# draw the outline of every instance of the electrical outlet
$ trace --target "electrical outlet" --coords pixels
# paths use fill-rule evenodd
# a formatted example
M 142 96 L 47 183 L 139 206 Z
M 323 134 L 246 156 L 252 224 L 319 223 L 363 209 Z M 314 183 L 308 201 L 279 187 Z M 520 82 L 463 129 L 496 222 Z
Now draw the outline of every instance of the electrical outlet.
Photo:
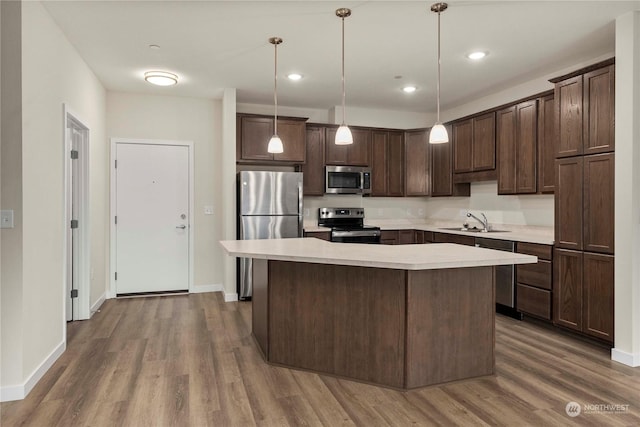
M 14 228 L 14 211 L 12 210 L 2 210 L 0 216 L 0 228 L 6 229 L 13 228 Z
M 305 217 L 309 217 L 310 215 L 310 210 L 309 208 L 305 208 L 304 211 L 304 215 Z
M 213 206 L 204 206 L 204 214 L 207 215 L 213 215 Z

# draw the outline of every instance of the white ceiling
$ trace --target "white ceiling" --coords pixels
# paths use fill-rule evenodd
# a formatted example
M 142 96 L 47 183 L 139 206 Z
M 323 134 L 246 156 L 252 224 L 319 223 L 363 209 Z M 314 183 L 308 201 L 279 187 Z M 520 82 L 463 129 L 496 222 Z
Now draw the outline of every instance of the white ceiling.
M 220 98 L 223 88 L 237 88 L 237 101 L 241 103 L 269 104 L 273 102 L 273 84 L 274 50 L 267 38 L 277 35 L 285 40 L 278 48 L 279 73 L 278 86 L 279 103 L 286 106 L 328 109 L 341 103 L 340 69 L 341 47 L 341 23 L 334 11 L 340 7 L 351 7 L 353 15 L 345 20 L 347 106 L 418 112 L 434 112 L 435 96 L 437 15 L 428 10 L 432 2 L 418 1 L 49 1 L 44 3 L 47 10 L 108 90 L 162 95 Z M 615 18 L 630 10 L 640 9 L 640 1 L 468 1 L 449 1 L 449 9 L 442 14 L 442 106 L 447 108 L 614 51 Z M 170 87 L 155 87 L 142 80 L 143 71 L 156 69 L 170 71 L 180 75 L 180 84 Z M 477 48 L 490 53 L 482 62 L 472 62 L 464 56 Z M 305 76 L 300 82 L 290 82 L 283 77 L 294 70 Z M 417 85 L 419 90 L 410 96 L 402 92 L 401 87 L 409 83 Z M 160 50 L 149 49 L 150 44 L 160 45 Z

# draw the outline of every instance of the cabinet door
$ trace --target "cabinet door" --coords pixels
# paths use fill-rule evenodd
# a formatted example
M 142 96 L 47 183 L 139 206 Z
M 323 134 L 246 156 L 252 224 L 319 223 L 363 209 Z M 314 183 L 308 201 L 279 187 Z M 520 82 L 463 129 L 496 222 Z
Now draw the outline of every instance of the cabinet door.
M 433 243 L 454 243 L 458 244 L 471 246 L 475 246 L 475 237 L 463 235 L 434 232 L 433 235 Z
M 453 142 L 443 144 L 435 144 L 431 146 L 431 163 L 430 167 L 431 183 L 431 196 L 470 196 L 470 183 L 453 184 L 453 158 L 452 154 L 453 148 Z M 452 132 L 451 126 L 446 126 L 450 136 Z
M 389 139 L 388 139 L 387 184 L 387 192 L 388 196 L 393 196 L 400 197 L 404 196 L 404 146 L 403 133 L 399 131 L 391 131 L 388 133 Z
M 516 156 L 515 160 L 517 173 L 516 178 L 516 194 L 523 194 L 535 193 L 537 190 L 537 101 L 533 100 L 520 103 L 516 107 L 516 122 L 517 126 L 516 137 Z
M 495 114 L 494 112 L 473 118 L 473 160 L 472 171 L 492 170 L 495 169 L 496 148 L 495 133 Z
M 398 230 L 398 244 L 411 244 L 415 243 L 415 235 L 414 230 L 410 229 L 412 230 Z
M 241 123 L 240 128 L 240 151 L 242 160 L 273 160 L 273 155 L 267 152 L 268 143 L 274 132 L 273 125 L 273 119 L 266 117 L 246 117 L 240 116 Z
M 614 256 L 587 253 L 583 253 L 584 268 L 583 279 L 583 318 L 584 320 L 583 331 L 588 334 L 608 341 L 613 343 L 614 309 Z
M 497 137 L 497 146 L 498 168 L 497 172 L 498 178 L 498 194 L 516 194 L 516 144 L 517 138 L 516 105 L 508 108 L 501 110 L 496 113 L 497 119 L 497 129 L 496 133 Z
M 553 262 L 554 270 L 554 285 L 553 294 L 554 302 L 553 306 L 554 316 L 554 323 L 569 328 L 582 332 L 583 318 L 582 320 L 583 276 L 583 252 L 556 249 L 554 253 L 554 258 Z
M 398 230 L 381 230 L 381 244 L 391 245 L 395 245 L 398 244 Z
M 388 193 L 388 181 L 387 177 L 388 161 L 388 133 L 383 131 L 374 131 L 372 134 L 372 145 L 371 150 L 372 154 L 371 165 L 372 172 L 371 179 L 371 196 L 386 196 Z
M 283 153 L 275 154 L 273 155 L 273 159 L 277 161 L 283 161 L 301 163 L 305 163 L 306 153 L 305 144 L 306 134 L 305 127 L 306 125 L 304 121 L 282 119 L 278 119 L 278 134 L 283 143 Z
M 573 156 L 582 154 L 583 150 L 583 80 L 582 76 L 577 76 L 555 84 L 555 121 L 557 140 L 557 147 L 556 157 L 562 157 Z
M 405 133 L 405 196 L 424 196 L 429 195 L 429 182 L 428 177 L 429 155 L 428 130 L 421 130 L 417 131 L 410 131 Z
M 369 166 L 370 162 L 369 157 L 371 141 L 371 129 L 353 129 L 352 127 L 353 143 L 354 144 L 348 145 L 347 164 L 355 166 Z
M 463 121 L 452 124 L 452 136 L 454 155 L 454 173 L 469 172 L 473 171 L 473 124 L 471 118 Z
M 325 157 L 326 165 L 344 165 L 348 164 L 348 149 L 349 145 L 335 145 L 335 136 L 337 131 L 337 127 L 327 127 L 325 134 Z
M 567 249 L 582 250 L 583 246 L 583 157 L 571 157 L 571 158 L 556 159 L 555 211 L 555 234 L 556 246 Z
M 615 86 L 614 82 L 615 76 L 615 69 L 613 65 L 584 74 L 583 80 L 584 88 L 584 97 L 583 101 L 584 113 L 583 127 L 584 137 L 584 154 L 593 154 L 614 151 L 614 144 L 615 138 L 614 134 Z
M 324 145 L 325 127 L 308 126 L 306 129 L 306 163 L 302 165 L 301 171 L 303 172 L 303 189 L 304 195 L 311 196 L 324 196 L 324 156 L 325 152 Z
M 615 161 L 613 153 L 584 156 L 584 217 L 583 221 L 584 225 L 583 234 L 584 243 L 583 248 L 587 251 L 614 254 L 614 181 Z
M 553 193 L 555 186 L 555 155 L 556 151 L 555 144 L 556 135 L 555 133 L 554 96 L 550 95 L 538 99 L 538 132 L 537 136 L 538 140 L 538 191 L 542 193 Z

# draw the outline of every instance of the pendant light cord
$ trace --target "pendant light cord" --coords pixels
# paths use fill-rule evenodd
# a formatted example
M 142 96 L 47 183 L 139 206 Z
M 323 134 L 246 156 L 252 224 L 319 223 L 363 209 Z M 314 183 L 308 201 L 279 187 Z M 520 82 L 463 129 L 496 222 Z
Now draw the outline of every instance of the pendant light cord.
M 437 123 L 440 124 L 440 85 L 441 73 L 440 66 L 441 62 L 440 39 L 440 16 L 442 12 L 438 11 L 438 19 L 437 28 L 438 32 L 437 61 Z
M 342 74 L 342 125 L 345 125 L 346 121 L 345 120 L 345 96 L 346 98 L 345 91 L 345 66 L 344 68 L 345 60 L 345 45 L 344 40 L 345 42 L 344 23 L 344 17 L 342 17 Z
M 278 115 L 277 92 L 277 60 L 278 62 L 277 49 L 278 44 L 277 41 L 274 45 L 275 58 L 274 63 L 274 104 L 275 108 L 274 121 L 274 135 L 277 135 L 277 123 Z

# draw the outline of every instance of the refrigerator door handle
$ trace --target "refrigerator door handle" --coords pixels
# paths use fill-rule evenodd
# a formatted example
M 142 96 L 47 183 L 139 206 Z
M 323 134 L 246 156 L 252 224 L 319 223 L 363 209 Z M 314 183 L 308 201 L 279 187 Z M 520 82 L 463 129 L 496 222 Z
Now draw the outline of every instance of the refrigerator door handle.
M 298 237 L 303 237 L 303 184 L 302 179 L 301 179 L 298 185 L 298 214 L 299 218 Z

